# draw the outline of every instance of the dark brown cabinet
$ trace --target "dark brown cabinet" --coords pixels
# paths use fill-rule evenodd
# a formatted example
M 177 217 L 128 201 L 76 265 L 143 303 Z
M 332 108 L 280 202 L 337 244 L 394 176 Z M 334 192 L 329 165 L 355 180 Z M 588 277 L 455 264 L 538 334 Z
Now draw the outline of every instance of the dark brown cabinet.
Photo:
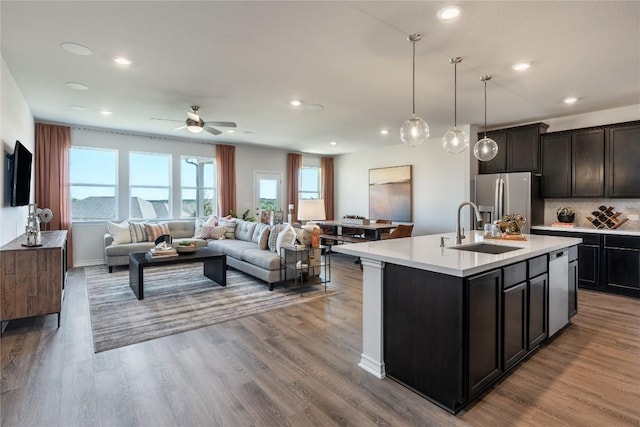
M 608 129 L 607 140 L 607 153 L 608 197 L 615 198 L 640 198 L 640 123 L 624 125 L 613 126 Z
M 640 237 L 628 236 L 606 235 L 604 239 L 605 283 L 606 290 L 616 293 L 632 296 L 640 297 Z
M 490 173 L 523 172 L 538 172 L 541 170 L 540 151 L 540 135 L 546 131 L 548 125 L 544 123 L 536 123 L 529 125 L 521 126 L 505 129 L 491 131 L 487 132 L 487 136 L 495 140 L 498 145 L 498 153 L 495 158 L 487 162 L 479 162 L 479 173 L 483 174 Z M 484 133 L 478 133 L 478 139 L 484 138 Z
M 529 288 L 528 326 L 528 349 L 531 350 L 538 346 L 548 335 L 547 311 L 548 289 L 548 275 L 545 273 L 529 280 L 528 284 Z
M 578 131 L 572 133 L 572 164 L 571 168 L 572 172 L 572 197 L 604 197 L 604 150 L 605 144 L 604 133 L 604 129 L 593 129 Z
M 571 198 L 571 134 L 567 133 L 551 134 L 546 134 L 541 136 L 541 146 L 543 162 L 542 187 L 542 194 L 547 198 Z
M 502 273 L 500 268 L 474 277 L 467 281 L 468 301 L 468 356 L 466 362 L 468 367 L 467 390 L 467 397 L 471 398 L 483 390 L 489 384 L 501 374 L 500 344 L 501 330 L 500 306 L 502 279 Z
M 523 261 L 503 268 L 502 305 L 502 350 L 503 370 L 507 370 L 519 362 L 527 354 L 527 326 L 528 298 L 527 275 L 527 262 Z

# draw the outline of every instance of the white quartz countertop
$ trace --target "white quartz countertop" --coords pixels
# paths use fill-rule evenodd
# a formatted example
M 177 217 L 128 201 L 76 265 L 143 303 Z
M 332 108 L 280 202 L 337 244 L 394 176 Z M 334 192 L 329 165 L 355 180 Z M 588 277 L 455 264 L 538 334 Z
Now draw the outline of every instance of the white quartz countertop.
M 640 231 L 628 230 L 614 229 L 616 230 L 604 229 L 597 229 L 593 227 L 564 227 L 542 226 L 532 226 L 531 228 L 535 230 L 559 231 L 563 232 L 584 233 L 607 234 L 621 235 L 636 236 L 640 236 Z
M 578 244 L 583 240 L 579 238 L 537 235 L 526 235 L 527 241 L 489 239 L 485 240 L 483 231 L 466 231 L 466 237 L 461 245 L 455 245 L 455 233 L 447 233 L 407 238 L 383 240 L 352 244 L 333 245 L 332 251 L 357 256 L 363 259 L 369 259 L 386 262 L 459 277 L 465 277 L 524 260 Z M 500 254 L 490 254 L 453 249 L 459 247 L 483 241 L 490 244 L 516 247 L 520 249 Z M 440 248 L 441 237 L 447 237 L 444 248 Z

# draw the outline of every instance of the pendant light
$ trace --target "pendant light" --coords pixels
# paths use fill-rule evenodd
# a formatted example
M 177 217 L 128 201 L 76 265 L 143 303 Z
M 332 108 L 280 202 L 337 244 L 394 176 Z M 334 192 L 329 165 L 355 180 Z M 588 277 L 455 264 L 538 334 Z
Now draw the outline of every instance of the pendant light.
M 474 156 L 480 161 L 488 161 L 494 159 L 498 152 L 498 146 L 496 142 L 492 139 L 487 137 L 486 133 L 487 123 L 486 115 L 487 109 L 486 84 L 491 78 L 490 74 L 481 78 L 484 83 L 484 127 L 485 129 L 483 138 L 475 143 L 473 151 L 474 151 Z
M 422 36 L 418 33 L 408 35 L 408 41 L 412 42 L 413 47 L 412 90 L 412 97 L 413 101 L 412 106 L 412 116 L 404 122 L 400 130 L 400 136 L 403 143 L 410 146 L 417 146 L 422 145 L 429 135 L 429 128 L 426 122 L 415 114 L 415 43 L 421 40 Z
M 449 60 L 450 63 L 454 65 L 454 127 L 444 134 L 442 142 L 443 148 L 450 153 L 457 154 L 463 152 L 469 145 L 469 136 L 462 130 L 457 128 L 457 64 L 462 61 L 462 57 L 454 57 Z

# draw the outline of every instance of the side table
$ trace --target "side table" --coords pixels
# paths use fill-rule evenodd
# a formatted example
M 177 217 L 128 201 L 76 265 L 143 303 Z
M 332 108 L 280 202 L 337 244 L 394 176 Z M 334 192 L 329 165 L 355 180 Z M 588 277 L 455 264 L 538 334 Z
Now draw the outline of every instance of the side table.
M 331 281 L 331 253 L 326 246 L 322 245 L 317 248 L 307 247 L 299 245 L 283 245 L 281 248 L 281 266 L 280 273 L 281 283 L 293 278 L 295 286 L 299 286 L 302 297 L 304 286 L 303 286 L 305 275 L 311 282 L 311 277 L 319 270 L 319 281 L 315 280 L 309 284 L 324 284 L 325 292 L 327 283 Z

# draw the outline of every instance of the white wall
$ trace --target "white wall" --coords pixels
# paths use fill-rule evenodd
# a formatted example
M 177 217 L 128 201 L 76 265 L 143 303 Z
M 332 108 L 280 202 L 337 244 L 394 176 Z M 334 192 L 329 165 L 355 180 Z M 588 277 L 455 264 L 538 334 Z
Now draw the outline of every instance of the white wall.
M 412 165 L 413 198 L 412 203 L 414 230 L 412 235 L 420 235 L 454 231 L 458 204 L 470 199 L 470 184 L 473 174 L 470 149 L 458 155 L 450 154 L 444 151 L 441 144 L 441 136 L 435 136 L 418 147 L 408 147 L 401 143 L 378 149 L 372 149 L 339 156 L 335 161 L 336 215 L 337 219 L 347 214 L 354 214 L 368 217 L 369 197 L 368 189 L 369 169 L 392 166 Z M 464 131 L 471 135 L 472 146 L 476 139 L 477 129 L 465 126 Z M 468 223 L 469 207 L 463 210 L 463 225 Z
M 28 207 L 11 207 L 8 190 L 9 184 L 6 176 L 7 170 L 6 154 L 12 154 L 16 140 L 20 140 L 25 147 L 35 155 L 35 132 L 34 119 L 29 107 L 15 81 L 13 76 L 3 58 L 0 57 L 0 138 L 1 142 L 0 159 L 2 164 L 0 178 L 0 186 L 2 196 L 0 198 L 0 246 L 12 240 L 26 231 Z M 34 200 L 34 176 L 32 167 L 31 201 Z

